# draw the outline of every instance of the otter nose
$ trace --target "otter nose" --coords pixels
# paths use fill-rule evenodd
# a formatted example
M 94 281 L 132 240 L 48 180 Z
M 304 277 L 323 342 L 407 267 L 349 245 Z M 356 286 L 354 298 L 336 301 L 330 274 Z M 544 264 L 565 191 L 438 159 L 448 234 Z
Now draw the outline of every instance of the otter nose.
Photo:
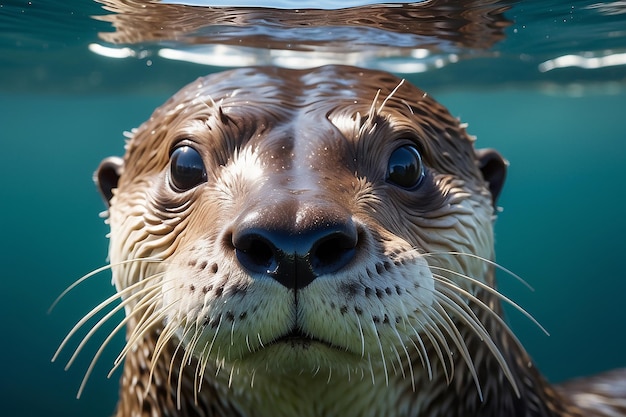
M 351 219 L 340 221 L 319 221 L 305 227 L 285 228 L 261 227 L 256 216 L 254 220 L 240 224 L 233 233 L 232 241 L 239 263 L 250 272 L 267 274 L 289 289 L 302 289 L 319 276 L 336 272 L 348 264 L 355 255 L 358 241 L 357 229 Z

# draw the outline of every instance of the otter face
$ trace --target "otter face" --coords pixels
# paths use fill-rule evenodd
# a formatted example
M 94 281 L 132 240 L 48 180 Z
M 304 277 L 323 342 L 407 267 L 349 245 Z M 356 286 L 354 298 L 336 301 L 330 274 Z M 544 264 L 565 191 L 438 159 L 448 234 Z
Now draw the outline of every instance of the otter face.
M 476 302 L 476 287 L 492 286 L 493 204 L 504 179 L 505 163 L 494 151 L 474 152 L 473 141 L 456 119 L 426 94 L 387 73 L 332 66 L 306 71 L 265 68 L 246 68 L 201 78 L 177 93 L 132 134 L 124 160 L 108 159 L 99 168 L 98 179 L 103 195 L 110 201 L 110 257 L 117 291 L 123 295 L 128 317 L 133 317 L 129 345 L 157 327 L 159 335 L 154 357 L 171 340 L 181 341 L 187 358 L 195 356 L 203 368 L 242 368 L 273 373 L 317 372 L 325 368 L 388 374 L 403 363 L 421 359 L 430 368 L 428 346 L 432 345 L 443 363 L 448 340 L 458 340 L 455 322 L 462 322 L 488 338 L 467 304 Z

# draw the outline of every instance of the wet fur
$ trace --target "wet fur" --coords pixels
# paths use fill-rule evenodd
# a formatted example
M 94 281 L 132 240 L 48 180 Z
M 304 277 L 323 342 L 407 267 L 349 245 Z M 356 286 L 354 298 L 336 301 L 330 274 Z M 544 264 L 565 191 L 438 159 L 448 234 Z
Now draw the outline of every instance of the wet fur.
M 127 343 L 114 366 L 124 366 L 117 416 L 155 415 L 278 416 L 581 416 L 626 414 L 624 402 L 606 405 L 626 392 L 624 372 L 612 374 L 615 389 L 596 395 L 596 404 L 575 394 L 602 385 L 603 378 L 571 388 L 553 388 L 543 379 L 502 318 L 501 302 L 511 302 L 496 291 L 494 279 L 493 226 L 496 198 L 504 179 L 506 163 L 493 151 L 476 151 L 463 126 L 427 94 L 387 73 L 332 66 L 302 72 L 270 68 L 246 68 L 202 78 L 178 92 L 129 137 L 124 158 L 107 159 L 100 167 L 97 180 L 109 207 L 111 269 L 118 293 L 93 311 L 108 309 L 119 298 L 127 316 L 114 331 L 126 328 Z M 267 277 L 251 274 L 239 265 L 229 238 L 250 212 L 286 228 L 297 222 L 350 217 L 360 233 L 356 259 L 339 272 L 317 278 L 304 288 L 292 291 Z M 207 182 L 185 193 L 175 192 L 167 182 L 171 147 L 183 139 L 200 149 L 208 171 Z M 428 172 L 418 190 L 404 190 L 384 180 L 388 155 L 404 142 L 418 145 Z M 600 405 L 617 414 L 600 414 Z M 282 339 L 297 330 L 298 337 Z

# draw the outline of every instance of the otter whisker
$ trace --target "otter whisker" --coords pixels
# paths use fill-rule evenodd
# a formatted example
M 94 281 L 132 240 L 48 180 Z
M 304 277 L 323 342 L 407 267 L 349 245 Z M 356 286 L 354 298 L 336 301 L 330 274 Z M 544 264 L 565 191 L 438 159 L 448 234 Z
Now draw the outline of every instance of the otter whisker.
M 166 321 L 155 343 L 155 346 L 152 354 L 153 358 L 157 358 L 161 355 L 162 351 L 172 339 L 175 335 L 177 331 L 179 326 L 179 322 L 175 320 L 169 320 L 171 321 Z M 160 321 L 165 321 L 170 310 L 171 304 L 170 306 L 162 307 L 159 316 Z
M 378 102 L 380 96 L 381 90 L 379 89 L 376 93 L 372 101 L 368 111 L 365 116 L 361 116 L 360 112 L 356 112 L 357 124 L 355 127 L 359 130 L 357 134 L 360 137 L 364 136 L 368 131 L 370 132 L 374 130 L 376 125 L 375 121 L 377 113 L 376 103 Z
M 137 315 L 142 314 L 129 336 L 125 346 L 118 355 L 110 372 L 109 377 L 120 365 L 123 359 L 134 346 L 149 332 L 152 327 L 163 320 L 165 313 L 161 312 L 157 314 L 154 312 L 157 310 L 160 299 L 146 299 L 140 304 L 136 305 L 131 314 L 134 316 Z
M 122 362 L 124 358 L 133 347 L 138 342 L 147 334 L 149 328 L 160 321 L 153 315 L 156 305 L 152 300 L 142 300 L 141 308 L 134 308 L 130 314 L 134 316 L 141 315 L 137 323 L 133 328 L 131 333 L 127 337 L 126 343 L 114 361 L 114 366 L 111 371 L 113 372 Z
M 216 357 L 219 358 L 215 363 L 215 371 L 214 376 L 217 377 L 225 365 L 225 358 L 220 357 L 219 354 L 219 347 L 218 350 Z
M 220 315 L 218 323 L 215 329 L 215 330 L 214 334 L 210 343 L 209 349 L 207 353 L 207 356 L 211 354 L 213 347 L 219 332 L 221 328 L 223 317 L 224 316 Z M 261 342 L 260 334 L 257 334 L 260 344 Z
M 406 329 L 410 329 L 415 336 L 420 346 L 419 348 L 411 336 L 408 339 L 413 346 L 419 358 L 423 368 L 427 370 L 430 379 L 432 379 L 432 368 L 422 339 L 418 332 L 413 325 L 408 317 L 411 316 L 416 321 L 421 324 L 414 314 L 409 314 L 404 303 L 401 303 L 402 313 L 402 322 L 405 328 Z M 410 367 L 412 385 L 412 389 L 415 390 L 415 383 L 413 369 L 413 362 L 411 359 L 404 342 L 399 333 L 397 327 L 393 328 L 407 356 L 408 364 Z
M 402 376 L 402 378 L 406 379 L 407 377 L 406 371 L 404 366 L 403 359 L 402 355 L 398 347 L 392 344 L 393 349 L 395 352 L 396 358 L 398 362 L 400 368 L 400 372 Z M 402 349 L 406 356 L 408 353 L 406 347 L 402 342 L 400 345 Z M 410 359 L 407 363 L 407 366 L 410 367 L 411 365 Z M 398 331 L 394 329 L 395 333 L 396 332 Z M 412 371 L 408 373 L 412 374 Z
M 523 308 L 511 299 L 490 286 L 476 279 L 456 271 L 441 267 L 435 266 L 429 266 L 430 268 L 451 274 L 461 278 L 479 287 L 489 293 L 495 296 L 509 305 L 526 317 L 543 332 L 549 337 L 549 332 L 528 312 Z
M 407 360 L 407 365 L 409 369 L 410 377 L 411 378 L 412 390 L 415 391 L 415 378 L 414 374 L 413 365 L 410 355 L 404 342 L 396 327 L 393 328 L 395 334 L 399 341 L 404 353 Z M 400 360 L 400 364 L 402 371 L 403 377 L 405 377 L 404 367 L 402 367 L 402 363 Z M 417 348 L 414 343 L 412 344 Z
M 410 323 L 409 314 L 404 303 L 401 303 L 402 313 L 402 322 L 405 328 L 405 329 L 410 328 L 416 336 L 424 351 L 424 356 L 413 339 L 412 338 L 408 338 L 418 355 L 422 364 L 423 368 L 428 369 L 429 379 L 432 379 L 432 370 L 430 367 L 430 361 L 428 361 L 428 366 L 427 366 L 424 358 L 427 354 L 424 348 L 423 342 L 414 326 Z M 413 370 L 413 363 L 404 342 L 399 333 L 397 327 L 394 327 L 395 334 L 403 348 L 408 360 L 408 365 L 410 368 L 412 387 L 415 391 L 415 382 Z
M 132 319 L 132 315 L 127 315 L 109 334 L 101 344 L 99 348 L 94 355 L 87 369 L 79 387 L 76 398 L 80 398 L 88 380 L 95 366 L 95 365 L 105 349 L 116 334 Z M 72 357 L 68 363 L 66 369 L 71 365 L 74 359 L 78 354 L 87 340 L 95 332 L 94 328 L 83 340 L 80 346 L 75 351 Z M 120 308 L 124 307 L 124 303 L 120 304 Z M 106 320 L 101 320 L 102 322 Z
M 450 383 L 454 374 L 454 362 L 450 348 L 445 336 L 434 321 L 430 316 L 426 316 L 425 322 L 418 321 L 421 325 L 433 348 L 441 364 L 447 383 Z M 446 353 L 445 358 L 444 357 L 444 352 Z M 449 371 L 447 364 L 449 364 Z
M 127 324 L 129 318 L 128 316 L 118 324 L 108 336 L 101 344 L 100 348 L 98 349 L 85 373 L 78 390 L 76 398 L 78 399 L 80 398 L 88 380 L 93 371 L 98 360 L 106 347 L 117 333 Z
M 199 376 L 200 383 L 199 381 L 198 391 L 202 388 L 202 383 L 208 366 L 209 360 L 209 356 L 210 342 L 206 341 L 203 349 L 202 354 L 200 358 L 201 368 Z
M 67 370 L 72 364 L 78 355 L 85 345 L 98 330 L 101 326 L 122 309 L 130 302 L 137 298 L 144 296 L 142 289 L 141 291 L 136 293 L 132 295 L 114 308 L 101 318 L 90 330 L 83 338 L 76 349 L 66 365 L 65 369 Z M 158 286 L 157 288 L 153 288 L 151 292 L 148 292 L 147 297 L 151 297 L 155 293 L 159 292 Z
M 184 350 L 184 344 L 185 340 L 188 340 L 188 335 L 192 330 L 192 326 L 186 322 L 183 327 L 179 337 L 178 336 L 178 341 L 174 350 L 171 356 L 168 371 L 168 382 L 171 383 L 175 363 L 174 363 L 181 349 Z M 182 357 L 180 361 L 182 365 Z
M 374 324 L 373 322 L 372 324 L 372 331 L 374 336 L 375 334 L 377 345 L 378 345 L 381 357 L 381 360 L 383 367 L 385 378 L 385 383 L 387 387 L 389 383 L 389 378 L 387 366 L 384 351 L 380 337 L 380 336 L 377 329 Z
M 231 347 L 235 345 L 234 339 L 235 337 L 234 332 L 235 334 L 235 320 L 232 320 L 231 324 L 230 335 L 230 340 L 229 351 Z
M 447 325 L 441 317 L 441 312 L 437 309 L 433 307 L 430 307 L 433 314 L 429 314 L 426 318 L 425 328 L 433 335 L 433 346 L 438 352 L 437 354 L 442 366 L 448 385 L 453 380 L 455 373 L 455 362 L 453 354 L 453 351 L 448 342 L 448 338 L 453 338 L 451 334 L 452 330 L 446 328 Z M 455 340 L 452 340 L 454 344 L 459 343 Z M 447 333 L 449 337 L 445 337 Z M 444 360 L 444 352 L 446 357 Z M 446 363 L 450 368 L 446 367 Z
M 178 385 L 177 389 L 178 393 L 178 400 L 182 397 L 180 393 L 182 385 L 184 367 L 190 365 L 192 360 L 192 355 L 199 340 L 199 335 L 200 333 L 196 322 L 194 331 L 189 344 L 185 347 L 183 356 L 181 360 L 178 377 Z M 197 394 L 194 394 L 194 398 L 197 405 Z M 193 325 L 189 326 L 193 328 Z
M 483 301 L 479 297 L 460 287 L 455 283 L 449 280 L 448 278 L 433 274 L 434 279 L 441 285 L 445 285 L 450 290 L 459 293 L 470 301 L 476 304 L 482 310 L 488 313 L 499 324 L 501 329 L 507 332 L 512 339 L 521 347 L 521 343 L 507 324 L 502 317 Z
M 125 346 L 116 359 L 115 366 L 112 370 L 113 371 L 119 366 L 122 360 L 127 354 L 130 349 L 151 330 L 152 327 L 162 322 L 166 317 L 169 310 L 161 306 L 158 314 L 148 314 L 148 311 L 155 311 L 161 304 L 161 297 L 155 297 L 151 299 L 143 299 L 137 304 L 133 306 L 133 310 L 138 311 L 146 310 L 138 321 L 133 327 L 132 332 L 128 335 L 128 339 Z M 158 284 L 154 284 L 159 288 L 168 281 L 160 281 Z M 160 292 L 161 296 L 171 290 Z
M 357 326 L 358 324 L 360 338 L 361 346 L 361 356 L 363 359 L 365 352 L 365 339 L 362 326 L 361 321 L 358 314 L 355 311 L 355 315 Z
M 413 338 L 409 338 L 409 340 L 412 344 L 419 358 L 423 368 L 427 370 L 429 380 L 432 380 L 433 374 L 431 365 L 430 360 L 423 341 L 419 333 L 413 325 L 409 324 L 409 327 L 412 331 L 414 336 L 417 341 L 417 345 Z M 411 362 L 411 368 L 413 365 L 412 360 Z
M 94 369 L 95 365 L 102 354 L 105 348 L 110 342 L 113 338 L 123 327 L 127 325 L 129 321 L 133 318 L 133 314 L 129 314 L 110 332 L 106 339 L 102 342 L 100 347 L 94 355 L 87 370 L 86 371 L 80 386 L 77 394 L 77 398 L 80 398 L 85 387 L 89 377 Z
M 88 279 L 100 273 L 118 266 L 121 266 L 129 263 L 138 262 L 162 262 L 163 260 L 159 258 L 149 258 L 141 258 L 131 259 L 112 264 L 105 265 L 94 270 L 89 273 L 84 275 L 69 286 L 57 297 L 49 308 L 47 312 L 49 315 L 56 306 L 69 292 Z
M 178 328 L 178 324 L 174 322 L 168 322 L 164 327 L 157 340 L 154 349 L 152 353 L 152 357 L 149 376 L 145 391 L 147 393 L 150 386 L 153 380 L 154 374 L 156 370 L 157 365 L 162 354 L 164 349 L 174 336 Z M 158 316 L 161 320 L 165 318 L 166 310 L 163 310 L 159 316 Z
M 442 251 L 440 252 L 433 252 L 421 253 L 420 255 L 424 257 L 432 256 L 435 257 L 441 255 L 465 256 L 479 260 L 487 264 L 492 266 L 501 271 L 512 277 L 520 283 L 531 291 L 534 291 L 534 288 L 520 276 L 505 267 L 501 265 L 496 262 L 484 257 L 471 253 L 452 251 Z
M 197 362 L 195 371 L 194 376 L 194 399 L 197 404 L 197 395 L 201 390 L 204 373 L 205 368 L 208 362 L 206 360 L 206 351 L 208 348 L 208 342 L 205 342 L 201 352 L 197 358 Z
M 410 113 L 412 115 L 416 114 L 415 113 L 412 106 L 404 99 L 401 99 L 401 103 L 405 106 Z
M 185 344 L 184 350 L 184 354 L 181 362 L 188 365 L 191 364 L 192 358 L 193 353 L 199 341 L 200 335 L 202 331 L 196 323 L 195 328 L 192 335 L 190 340 Z M 192 323 L 191 326 L 195 326 Z
M 193 325 L 186 323 L 184 330 L 177 345 L 171 358 L 170 363 L 168 374 L 168 383 L 171 384 L 171 378 L 173 373 L 174 367 L 174 363 L 178 355 L 179 350 L 182 348 L 183 352 L 183 356 L 180 359 L 179 364 L 179 370 L 177 379 L 176 396 L 177 409 L 180 410 L 182 402 L 181 401 L 182 397 L 181 393 L 182 385 L 182 372 L 185 366 L 185 362 L 188 352 L 184 347 L 184 340 L 187 340 L 188 332 L 193 331 Z
M 123 359 L 128 353 L 135 345 L 138 340 L 138 338 L 131 342 L 130 337 L 129 339 L 116 359 L 111 369 L 107 375 L 109 379 L 112 375 L 118 368 L 121 364 Z M 134 319 L 136 315 L 142 314 L 141 320 L 153 313 L 156 308 L 156 304 L 150 304 L 141 310 L 137 309 L 132 311 L 127 317 Z M 134 335 L 137 332 L 133 331 L 130 335 Z M 128 319 L 127 323 L 130 321 Z
M 254 387 L 255 380 L 257 371 L 256 367 L 251 370 L 250 387 L 252 390 Z
M 455 312 L 456 310 L 458 316 L 463 318 L 465 323 L 475 325 L 482 333 L 480 334 L 488 334 L 488 332 L 481 320 L 476 315 L 476 314 L 463 298 L 458 293 L 462 291 L 452 291 L 448 286 L 440 287 L 437 285 L 436 288 L 437 293 L 435 297 L 440 297 L 439 300 L 445 301 Z M 433 279 L 435 280 L 436 284 L 447 284 L 440 276 L 433 274 Z M 452 283 L 447 283 L 454 287 L 451 289 L 462 288 L 457 287 Z M 472 295 L 467 290 L 466 292 Z
M 392 359 L 390 359 L 391 366 L 393 371 L 393 373 L 396 377 L 398 374 L 398 370 L 396 367 L 396 362 L 401 366 L 401 361 L 399 353 L 396 347 L 392 344 L 389 345 L 389 350 L 393 353 L 395 357 L 395 361 Z M 406 378 L 405 374 L 403 369 L 401 369 L 401 373 L 403 378 Z
M 383 101 L 375 114 L 379 115 L 383 112 L 382 111 L 387 103 L 395 94 L 399 89 L 405 82 L 405 79 L 402 79 L 396 86 L 387 96 Z
M 82 327 L 98 313 L 116 300 L 121 299 L 130 293 L 132 294 L 140 285 L 137 283 L 109 297 L 95 307 L 80 320 L 75 324 L 65 337 L 57 349 L 52 359 L 53 363 L 57 359 L 60 353 L 65 347 L 69 341 L 76 333 Z M 140 298 L 143 290 L 137 291 L 137 296 L 133 295 L 121 302 L 120 307 L 116 307 L 115 312 L 122 308 L 136 298 Z M 65 369 L 67 370 L 71 364 L 70 360 Z M 108 319 L 111 315 L 107 315 Z
M 443 288 L 439 291 L 445 291 L 446 294 L 451 295 L 458 292 L 473 302 L 492 317 L 499 324 L 499 328 L 505 331 L 517 345 L 521 347 L 521 343 L 501 317 L 480 299 L 467 291 L 459 287 L 452 283 L 435 276 L 439 283 L 449 287 L 446 289 Z M 490 350 L 500 365 L 507 378 L 511 383 L 518 396 L 520 395 L 514 376 L 500 350 L 495 344 L 487 331 L 486 335 L 481 336 L 482 332 L 487 330 L 482 325 L 476 327 L 469 325 L 472 330 L 480 332 L 479 337 L 486 342 Z M 467 304 L 463 303 L 463 310 Z
M 495 343 L 488 332 L 484 327 L 481 322 L 476 320 L 473 315 L 466 314 L 467 305 L 461 301 L 457 302 L 453 301 L 449 296 L 456 296 L 456 293 L 452 293 L 444 289 L 441 289 L 440 301 L 457 313 L 457 317 L 467 324 L 470 329 L 484 342 L 500 366 L 505 376 L 509 381 L 518 396 L 520 395 L 520 392 L 513 374 L 506 360 L 503 356 L 499 348 Z M 489 308 L 485 305 L 486 309 Z
M 372 385 L 375 385 L 375 375 L 372 362 L 370 353 L 368 352 L 367 356 L 368 360 L 368 363 L 371 377 Z
M 232 366 L 229 374 L 228 385 L 230 387 L 232 387 L 232 383 L 235 370 L 236 366 L 236 361 Z
M 174 336 L 178 328 L 178 322 L 170 321 L 165 324 L 156 341 L 152 355 L 153 363 L 159 358 L 163 350 L 171 340 Z M 160 314 L 164 319 L 167 314 L 168 309 L 163 307 Z
M 483 396 L 482 389 L 472 357 L 468 349 L 464 339 L 448 312 L 440 302 L 447 300 L 447 298 L 440 296 L 439 293 L 435 292 L 436 299 L 433 305 L 434 311 L 436 311 L 439 319 L 440 319 L 439 327 L 442 327 L 446 331 L 457 348 L 461 356 L 465 362 L 474 382 L 481 400 L 483 400 Z

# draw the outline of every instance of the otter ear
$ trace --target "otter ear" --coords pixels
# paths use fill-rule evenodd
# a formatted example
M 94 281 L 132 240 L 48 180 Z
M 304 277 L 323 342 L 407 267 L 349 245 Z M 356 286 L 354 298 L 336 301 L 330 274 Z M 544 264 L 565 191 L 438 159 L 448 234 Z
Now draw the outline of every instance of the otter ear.
M 492 196 L 492 202 L 495 208 L 497 199 L 501 191 L 505 181 L 508 162 L 496 151 L 492 149 L 479 149 L 475 151 L 478 161 L 478 166 L 482 173 L 484 179 L 487 183 Z
M 112 190 L 117 187 L 119 179 L 122 173 L 124 165 L 123 163 L 123 159 L 119 157 L 110 157 L 103 160 L 100 164 L 94 176 L 94 180 L 107 206 L 110 207 L 110 202 L 113 196 Z

